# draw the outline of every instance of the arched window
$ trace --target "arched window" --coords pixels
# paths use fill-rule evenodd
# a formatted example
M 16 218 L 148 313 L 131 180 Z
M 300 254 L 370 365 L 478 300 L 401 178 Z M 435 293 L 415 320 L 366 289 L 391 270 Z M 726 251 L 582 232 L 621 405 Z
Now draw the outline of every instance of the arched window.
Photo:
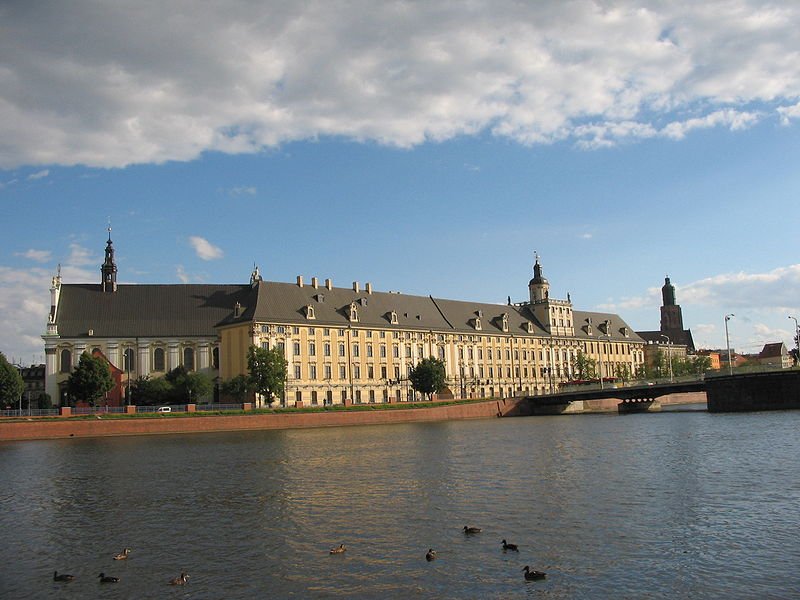
M 187 371 L 193 371 L 195 367 L 194 365 L 195 359 L 195 354 L 193 348 L 188 347 L 184 349 L 183 356 L 183 365 Z
M 133 349 L 129 348 L 124 350 L 123 359 L 123 368 L 126 372 L 130 372 L 135 371 L 135 354 Z
M 71 351 L 67 349 L 61 350 L 60 372 L 65 373 L 70 373 L 72 364 L 71 359 Z
M 153 355 L 153 370 L 156 372 L 161 372 L 165 371 L 165 352 L 163 348 L 155 348 Z

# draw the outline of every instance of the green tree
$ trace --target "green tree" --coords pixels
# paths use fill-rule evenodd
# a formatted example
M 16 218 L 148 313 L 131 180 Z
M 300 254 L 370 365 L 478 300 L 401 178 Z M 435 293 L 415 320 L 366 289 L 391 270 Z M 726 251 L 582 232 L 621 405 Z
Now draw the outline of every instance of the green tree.
M 17 403 L 20 399 L 20 397 L 24 390 L 24 383 L 19 370 L 8 362 L 4 354 L 0 351 L 0 405 L 7 406 L 11 406 Z
M 575 377 L 580 380 L 592 379 L 596 377 L 596 360 L 589 357 L 580 350 L 572 361 L 573 372 Z
M 115 386 L 108 363 L 103 358 L 91 356 L 88 352 L 84 352 L 81 356 L 77 367 L 69 377 L 67 384 L 68 394 L 73 401 L 86 401 L 92 406 L 109 391 Z
M 200 372 L 189 372 L 184 379 L 184 390 L 190 402 L 196 402 L 202 399 L 206 399 L 212 391 L 213 387 L 213 383 L 211 379 L 207 374 Z
M 248 351 L 247 359 L 250 385 L 255 393 L 264 397 L 268 405 L 272 404 L 276 397 L 283 394 L 288 371 L 288 364 L 282 351 L 278 348 L 266 349 L 251 345 Z
M 147 376 L 141 376 L 131 383 L 131 402 L 136 405 L 143 406 L 150 406 L 168 403 L 173 393 L 173 385 L 163 377 L 160 377 L 152 379 Z
M 250 379 L 245 375 L 241 374 L 222 382 L 221 390 L 223 394 L 232 398 L 238 403 L 242 403 L 246 400 L 251 389 Z
M 445 363 L 440 359 L 432 357 L 428 357 L 421 360 L 416 366 L 412 368 L 409 374 L 409 379 L 414 390 L 426 395 L 431 399 L 433 394 L 441 392 L 445 387 L 446 376 Z
M 617 364 L 614 369 L 614 376 L 619 379 L 624 383 L 628 382 L 631 378 L 632 374 L 630 365 L 624 364 Z

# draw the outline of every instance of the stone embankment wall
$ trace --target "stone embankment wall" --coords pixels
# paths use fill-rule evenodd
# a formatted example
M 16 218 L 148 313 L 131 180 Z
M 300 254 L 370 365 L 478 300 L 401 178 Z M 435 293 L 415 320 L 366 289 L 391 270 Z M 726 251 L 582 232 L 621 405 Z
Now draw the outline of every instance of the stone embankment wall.
M 603 399 L 578 401 L 565 405 L 558 405 L 550 407 L 543 407 L 538 409 L 540 414 L 582 414 L 605 413 L 617 413 L 619 410 L 619 406 L 622 401 L 617 398 L 605 398 Z M 685 393 L 664 395 L 658 398 L 658 408 L 670 405 L 693 404 L 706 403 L 706 392 L 687 392 Z
M 411 409 L 331 411 L 323 412 L 294 412 L 221 416 L 175 416 L 165 415 L 154 418 L 127 418 L 57 419 L 37 418 L 12 422 L 0 423 L 0 440 L 22 440 L 187 433 L 345 426 L 488 418 L 506 416 L 518 416 L 528 414 L 528 403 L 523 399 L 507 399 Z
M 794 409 L 800 408 L 800 370 L 791 370 L 762 373 L 742 374 L 707 379 L 706 384 L 709 412 L 731 412 Z

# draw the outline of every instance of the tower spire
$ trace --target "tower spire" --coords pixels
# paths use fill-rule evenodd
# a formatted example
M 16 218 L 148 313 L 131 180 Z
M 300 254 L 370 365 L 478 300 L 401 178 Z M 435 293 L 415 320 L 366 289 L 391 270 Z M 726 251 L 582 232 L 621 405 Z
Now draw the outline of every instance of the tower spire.
M 104 292 L 115 292 L 117 288 L 117 267 L 114 260 L 114 254 L 113 243 L 111 237 L 111 225 L 109 217 L 108 232 L 108 238 L 105 253 L 105 260 L 101 268 L 101 285 Z

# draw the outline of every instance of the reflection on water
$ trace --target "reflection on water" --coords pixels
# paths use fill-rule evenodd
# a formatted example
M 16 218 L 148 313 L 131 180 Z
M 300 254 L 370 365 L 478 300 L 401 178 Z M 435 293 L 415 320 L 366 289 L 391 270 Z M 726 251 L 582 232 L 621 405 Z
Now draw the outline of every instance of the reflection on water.
M 651 415 L 547 417 L 327 429 L 11 443 L 0 444 L 0 545 L 14 566 L 0 571 L 0 598 L 82 598 L 98 596 L 100 571 L 122 578 L 119 584 L 102 586 L 103 597 L 160 598 L 166 594 L 202 598 L 304 597 L 359 598 L 784 598 L 800 596 L 797 504 L 800 498 L 799 412 L 722 415 L 695 412 Z M 526 565 L 549 572 L 545 581 L 526 582 L 520 570 Z M 177 589 L 166 584 L 184 569 L 191 575 L 188 586 Z M 53 570 L 77 575 L 70 584 L 52 582 Z M 111 557 L 125 547 L 133 549 L 129 560 L 116 562 Z M 520 546 L 520 553 L 502 551 L 502 538 Z M 481 526 L 483 533 L 465 537 L 463 525 Z M 426 549 L 436 548 L 439 559 L 425 562 Z M 329 555 L 328 550 L 344 542 L 345 554 Z

